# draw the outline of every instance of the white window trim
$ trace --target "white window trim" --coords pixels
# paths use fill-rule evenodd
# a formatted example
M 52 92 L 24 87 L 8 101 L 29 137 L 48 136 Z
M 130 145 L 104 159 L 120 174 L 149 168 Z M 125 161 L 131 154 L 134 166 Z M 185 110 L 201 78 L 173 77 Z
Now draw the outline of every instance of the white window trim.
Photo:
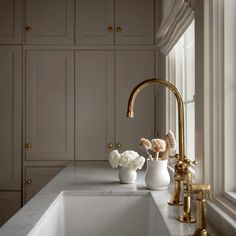
M 181 66 L 176 66 L 176 62 L 173 54 L 177 53 L 174 48 L 165 58 L 165 62 L 166 68 L 165 67 L 166 75 L 166 80 L 178 87 L 181 87 L 181 91 L 183 86 L 182 81 L 180 82 L 176 81 L 176 77 L 182 76 L 185 72 L 183 67 L 182 67 L 182 61 L 178 61 L 181 65 Z M 166 130 L 173 130 L 171 131 L 175 134 L 178 142 L 178 122 L 176 114 L 178 112 L 176 104 L 176 100 L 174 96 L 170 91 L 166 90 Z M 175 160 L 169 162 L 168 169 L 171 174 L 171 178 L 174 182 L 174 167 L 176 162 Z M 196 183 L 196 175 L 195 166 L 190 166 L 190 171 L 192 174 L 192 181 Z M 177 83 L 181 83 L 179 84 L 177 86 Z M 186 141 L 186 136 L 185 138 L 185 143 Z
M 204 75 L 204 158 L 204 182 L 211 184 L 214 202 L 218 206 L 236 220 L 236 205 L 234 204 L 230 195 L 224 192 L 224 144 L 224 80 L 223 82 L 224 74 L 224 13 L 223 0 L 206 0 L 204 7 Z

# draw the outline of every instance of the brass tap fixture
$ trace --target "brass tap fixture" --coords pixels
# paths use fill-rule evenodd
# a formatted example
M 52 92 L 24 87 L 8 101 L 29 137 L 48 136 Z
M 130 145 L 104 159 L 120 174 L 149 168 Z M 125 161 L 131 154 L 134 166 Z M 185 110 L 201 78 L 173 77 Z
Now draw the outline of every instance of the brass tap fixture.
M 185 192 L 184 197 L 184 203 L 180 202 L 181 181 L 185 185 L 191 184 L 192 180 L 192 176 L 189 170 L 189 166 L 196 163 L 191 161 L 185 156 L 184 147 L 184 110 L 182 97 L 178 90 L 174 85 L 167 81 L 159 79 L 154 78 L 152 79 L 148 79 L 140 83 L 135 87 L 131 93 L 129 98 L 127 116 L 133 119 L 134 115 L 134 104 L 136 97 L 142 89 L 150 85 L 161 85 L 168 88 L 175 96 L 178 106 L 178 119 L 179 141 L 179 154 L 176 154 L 175 156 L 177 160 L 175 167 L 175 173 L 174 177 L 175 183 L 174 191 L 172 199 L 169 203 L 171 205 L 180 205 L 184 204 L 184 211 L 183 216 L 178 217 L 177 219 L 184 222 L 191 222 L 195 221 L 191 217 L 191 205 L 190 201 L 191 199 L 189 193 Z
M 197 194 L 197 213 L 196 211 L 197 217 L 197 228 L 193 236 L 205 236 L 209 235 L 206 228 L 205 209 L 205 204 L 207 196 L 211 201 L 210 189 L 210 185 L 206 184 L 191 184 L 185 186 L 186 188 L 186 192 L 191 195 L 196 194 Z

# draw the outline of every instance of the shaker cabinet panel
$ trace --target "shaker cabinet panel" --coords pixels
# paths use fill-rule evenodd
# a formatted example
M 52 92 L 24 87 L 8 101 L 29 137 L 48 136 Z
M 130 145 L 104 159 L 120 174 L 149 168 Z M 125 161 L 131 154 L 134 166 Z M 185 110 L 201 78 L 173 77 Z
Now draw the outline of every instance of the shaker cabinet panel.
M 25 27 L 26 41 L 27 44 L 74 44 L 74 0 L 26 0 L 26 23 Z
M 0 118 L 0 158 L 1 162 L 0 167 L 0 190 L 21 190 L 21 163 L 22 155 L 21 157 L 22 149 L 21 141 L 22 137 L 21 118 L 22 110 L 21 112 L 22 102 L 22 80 L 21 47 L 15 46 L 0 46 L 0 109 L 1 113 Z
M 102 160 L 107 159 L 108 143 L 113 143 L 114 139 L 114 55 L 112 51 L 78 51 L 76 55 L 76 116 L 76 132 L 75 137 L 76 157 L 77 161 L 81 159 L 86 160 Z
M 138 95 L 135 104 L 135 114 L 133 119 L 128 118 L 126 117 L 128 100 L 129 96 L 136 85 L 146 79 L 154 77 L 154 51 L 150 50 L 137 50 L 123 51 L 121 50 L 116 52 L 116 94 L 115 100 L 116 116 L 116 143 L 121 143 L 121 150 L 135 150 L 140 151 L 139 144 L 140 137 L 150 138 L 150 139 L 154 137 L 154 86 L 147 87 Z
M 115 40 L 117 44 L 154 44 L 154 0 L 116 0 L 115 15 L 116 32 L 115 36 Z
M 74 160 L 74 54 L 72 51 L 54 50 L 33 50 L 26 52 L 26 138 L 25 142 L 26 158 L 28 160 Z
M 101 1 L 93 0 L 76 0 L 76 21 L 77 43 L 82 44 L 142 44 L 154 44 L 154 0 L 99 0 Z
M 114 0 L 76 0 L 76 8 L 77 10 L 76 21 L 77 43 L 82 44 L 113 44 L 114 42 Z
M 53 178 L 65 167 L 58 166 L 60 167 L 54 166 L 53 167 L 47 166 L 41 166 L 33 167 L 35 166 L 25 167 L 25 203 L 27 202 L 36 194 Z
M 21 207 L 21 192 L 19 191 L 3 191 L 5 192 L 0 192 L 0 226 L 3 224 L 18 211 Z
M 22 0 L 0 0 L 0 44 L 18 44 L 22 43 Z

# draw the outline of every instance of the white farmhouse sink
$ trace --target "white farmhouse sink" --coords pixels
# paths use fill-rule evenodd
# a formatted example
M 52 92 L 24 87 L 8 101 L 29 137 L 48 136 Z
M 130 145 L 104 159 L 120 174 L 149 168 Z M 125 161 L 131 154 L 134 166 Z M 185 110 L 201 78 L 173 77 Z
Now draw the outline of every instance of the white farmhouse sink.
M 152 198 L 151 194 L 147 193 L 138 193 L 133 195 L 118 193 L 94 193 L 66 192 L 62 192 L 57 198 L 28 235 L 29 236 L 111 236 L 166 236 L 170 235 L 160 215 L 159 211 Z

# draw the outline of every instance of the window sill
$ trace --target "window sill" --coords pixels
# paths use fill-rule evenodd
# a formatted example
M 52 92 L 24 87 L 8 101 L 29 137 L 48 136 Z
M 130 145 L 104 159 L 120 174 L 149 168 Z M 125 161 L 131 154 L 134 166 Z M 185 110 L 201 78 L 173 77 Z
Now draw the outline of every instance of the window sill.
M 226 198 L 222 197 L 216 197 L 218 198 L 214 198 L 214 203 L 208 201 L 207 206 L 207 218 L 209 223 L 214 226 L 215 230 L 220 233 L 218 234 L 220 235 L 236 235 L 236 213 L 235 209 L 235 205 L 231 204 L 233 207 L 232 209 L 229 202 Z
M 224 196 L 230 201 L 235 204 L 236 204 L 236 192 L 225 192 Z

